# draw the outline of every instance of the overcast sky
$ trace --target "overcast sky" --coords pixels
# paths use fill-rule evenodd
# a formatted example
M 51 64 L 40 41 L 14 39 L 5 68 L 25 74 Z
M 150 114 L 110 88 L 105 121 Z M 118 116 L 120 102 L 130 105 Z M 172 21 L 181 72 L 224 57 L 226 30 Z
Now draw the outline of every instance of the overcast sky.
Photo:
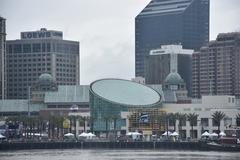
M 95 80 L 102 78 L 119 78 L 130 79 L 134 77 L 135 68 L 134 65 L 134 18 L 151 0 L 0 0 L 0 15 L 7 19 L 7 40 L 20 39 L 20 31 L 35 31 L 44 28 L 63 31 L 64 39 L 80 41 L 80 52 L 81 58 L 80 70 L 81 84 L 88 84 Z M 211 5 L 210 18 L 210 39 L 215 39 L 218 33 L 225 32 L 240 31 L 240 0 L 210 0 Z

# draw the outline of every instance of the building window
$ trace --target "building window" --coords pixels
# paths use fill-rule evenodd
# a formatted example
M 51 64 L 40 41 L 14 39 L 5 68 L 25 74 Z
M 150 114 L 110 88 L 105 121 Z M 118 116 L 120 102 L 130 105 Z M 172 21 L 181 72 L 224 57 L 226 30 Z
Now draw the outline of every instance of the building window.
M 46 52 L 46 47 L 45 43 L 42 43 L 42 52 Z
M 31 53 L 31 45 L 29 44 L 23 44 L 23 53 Z
M 36 43 L 38 44 L 33 44 L 33 52 L 40 52 L 41 50 L 40 43 Z
M 225 118 L 224 119 L 224 126 L 229 127 L 231 124 L 232 126 L 232 118 L 227 117 Z
M 50 43 L 47 43 L 47 53 L 48 51 L 49 53 L 51 48 Z
M 14 47 L 14 53 L 22 53 L 22 45 L 20 44 L 15 44 Z
M 209 124 L 208 118 L 201 118 L 201 123 L 202 127 L 206 127 L 210 125 Z
M 8 48 L 8 52 L 11 53 L 12 53 L 12 45 L 9 45 Z

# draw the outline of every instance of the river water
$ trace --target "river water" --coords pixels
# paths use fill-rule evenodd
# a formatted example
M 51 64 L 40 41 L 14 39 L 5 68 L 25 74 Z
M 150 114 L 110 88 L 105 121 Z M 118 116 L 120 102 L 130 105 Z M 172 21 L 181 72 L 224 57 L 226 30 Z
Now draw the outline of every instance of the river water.
M 99 149 L 93 150 L 69 149 L 64 150 L 32 150 L 10 151 L 0 151 L 0 160 L 120 160 L 124 159 L 125 160 L 240 160 L 240 153 L 220 152 L 212 152 L 190 151 L 164 150 L 103 150 Z

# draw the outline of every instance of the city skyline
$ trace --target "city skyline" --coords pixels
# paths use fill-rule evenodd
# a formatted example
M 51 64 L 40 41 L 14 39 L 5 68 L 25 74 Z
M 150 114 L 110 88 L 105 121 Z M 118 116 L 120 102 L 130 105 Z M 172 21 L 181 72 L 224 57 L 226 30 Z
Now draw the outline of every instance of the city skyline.
M 139 77 L 140 76 L 146 78 L 146 72 L 144 68 L 146 62 L 144 57 L 148 56 L 150 51 L 154 49 L 158 48 L 162 45 L 181 44 L 184 49 L 191 49 L 198 50 L 202 46 L 206 45 L 209 41 L 209 0 L 177 0 L 179 1 L 171 0 L 152 0 L 137 16 L 135 19 L 135 76 Z
M 0 8 L 2 17 L 6 18 L 7 40 L 12 40 L 19 39 L 20 37 L 19 33 L 23 31 L 36 30 L 42 27 L 52 30 L 60 30 L 64 32 L 64 39 L 68 39 L 80 41 L 81 49 L 81 70 L 80 72 L 81 84 L 88 84 L 97 79 L 111 77 L 129 79 L 134 77 L 134 31 L 134 19 L 137 15 L 151 0 L 138 0 L 113 2 L 109 0 L 106 0 L 99 2 L 95 0 L 90 0 L 86 2 L 80 1 L 70 1 L 73 3 L 64 3 L 64 1 L 44 1 L 32 2 L 28 0 L 21 1 L 21 4 L 14 1 L 7 1 L 5 0 L 1 2 Z M 237 20 L 239 19 L 240 12 L 238 8 L 240 5 L 240 1 L 235 0 L 227 1 L 221 0 L 221 4 L 218 0 L 210 0 L 210 40 L 215 39 L 218 33 L 240 31 L 240 24 Z M 31 7 L 32 6 L 39 6 L 37 7 Z M 98 6 L 97 10 L 95 6 Z

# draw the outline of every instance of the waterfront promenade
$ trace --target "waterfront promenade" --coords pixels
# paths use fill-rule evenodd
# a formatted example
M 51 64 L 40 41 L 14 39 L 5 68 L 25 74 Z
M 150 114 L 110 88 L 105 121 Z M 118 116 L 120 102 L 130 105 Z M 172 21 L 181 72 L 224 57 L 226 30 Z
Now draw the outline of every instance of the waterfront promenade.
M 192 150 L 211 151 L 235 151 L 240 152 L 240 147 L 217 148 L 209 147 L 206 143 L 198 142 L 26 142 L 10 143 L 6 142 L 4 143 L 0 143 L 0 151 L 15 150 L 19 150 L 40 149 L 167 149 L 188 150 Z

